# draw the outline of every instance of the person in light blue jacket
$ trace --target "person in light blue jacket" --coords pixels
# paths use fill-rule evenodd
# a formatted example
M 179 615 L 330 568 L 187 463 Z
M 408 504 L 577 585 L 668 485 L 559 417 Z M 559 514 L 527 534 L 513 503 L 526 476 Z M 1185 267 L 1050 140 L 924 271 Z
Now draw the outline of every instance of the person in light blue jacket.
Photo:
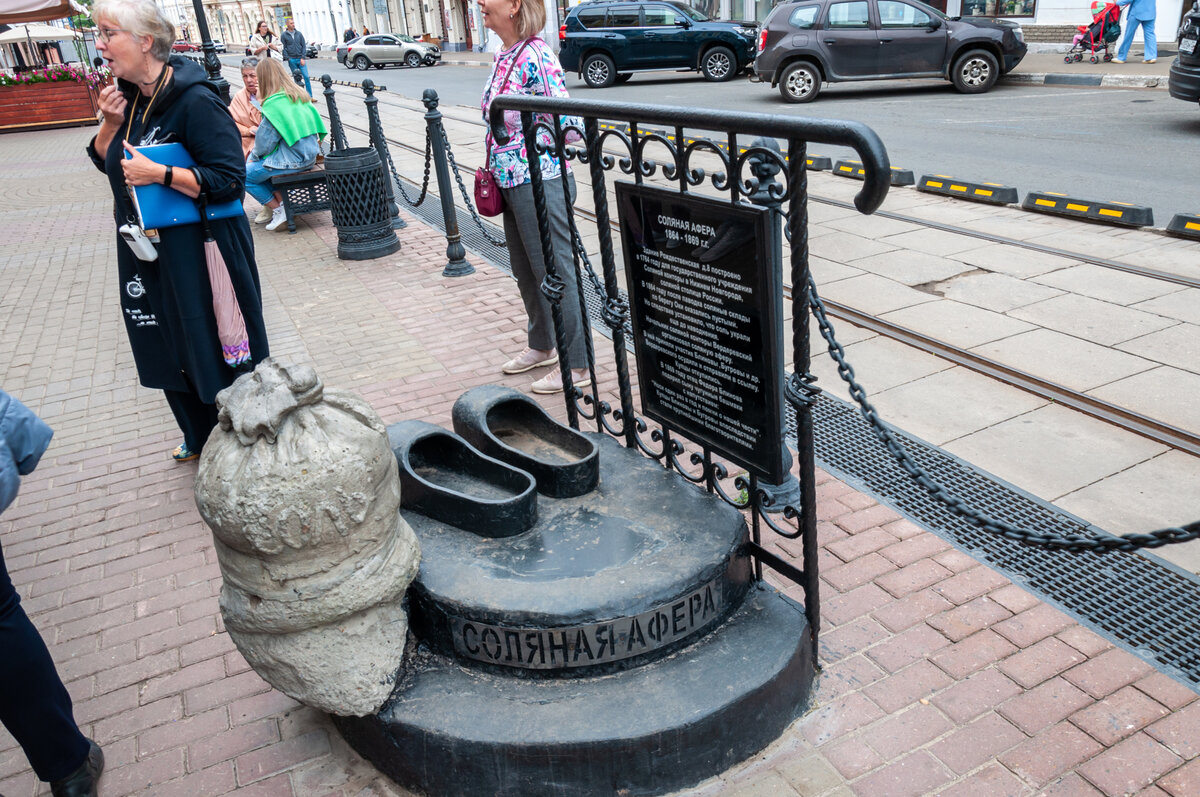
M 81 733 L 73 717 L 72 701 L 57 672 L 46 645 L 21 606 L 20 599 L 7 572 L 0 547 L 0 721 L 22 748 L 38 779 L 50 783 L 53 797 L 96 797 L 96 785 L 105 764 L 100 747 Z M 0 389 L 0 513 L 15 500 L 22 476 L 33 472 L 50 442 L 53 432 L 39 417 L 17 400 Z
M 1125 35 L 1119 46 L 1117 55 L 1111 63 L 1122 64 L 1126 61 L 1137 27 L 1142 26 L 1144 45 L 1144 63 L 1155 63 L 1157 59 L 1157 42 L 1155 30 L 1156 6 L 1157 0 L 1116 0 L 1119 6 L 1128 6 Z

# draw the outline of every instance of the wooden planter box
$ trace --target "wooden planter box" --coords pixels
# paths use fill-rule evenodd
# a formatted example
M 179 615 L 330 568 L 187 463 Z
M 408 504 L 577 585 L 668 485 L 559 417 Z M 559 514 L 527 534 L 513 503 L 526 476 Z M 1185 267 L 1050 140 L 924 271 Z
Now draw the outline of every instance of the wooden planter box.
M 38 83 L 17 86 L 0 86 L 0 132 L 26 131 L 59 127 L 98 124 L 96 116 L 97 109 L 89 88 L 73 81 Z

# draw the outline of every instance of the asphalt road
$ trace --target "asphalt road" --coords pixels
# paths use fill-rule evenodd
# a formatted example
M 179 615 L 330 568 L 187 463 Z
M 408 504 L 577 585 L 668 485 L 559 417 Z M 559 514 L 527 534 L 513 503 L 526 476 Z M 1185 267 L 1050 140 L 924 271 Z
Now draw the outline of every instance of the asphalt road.
M 937 81 L 897 81 L 827 85 L 815 103 L 797 106 L 785 103 L 771 87 L 741 78 L 715 85 L 688 73 L 645 73 L 620 86 L 594 91 L 571 75 L 567 86 L 573 97 L 855 120 L 869 125 L 881 136 L 894 166 L 911 169 L 917 177 L 931 173 L 1016 186 L 1022 197 L 1029 191 L 1054 191 L 1093 200 L 1123 201 L 1152 207 L 1156 224 L 1164 227 L 1174 213 L 1200 213 L 1200 175 L 1195 168 L 1196 148 L 1200 140 L 1200 109 L 1154 89 L 1080 88 L 1001 84 L 984 96 L 958 95 L 948 83 Z M 369 76 L 395 93 L 417 100 L 425 88 L 437 89 L 444 110 L 463 105 L 454 115 L 476 113 L 486 71 L 480 67 L 446 65 L 417 69 L 391 68 L 364 73 L 348 70 L 325 57 L 309 64 L 313 78 L 326 71 L 338 79 L 356 81 Z M 850 158 L 852 151 L 813 146 L 811 153 Z

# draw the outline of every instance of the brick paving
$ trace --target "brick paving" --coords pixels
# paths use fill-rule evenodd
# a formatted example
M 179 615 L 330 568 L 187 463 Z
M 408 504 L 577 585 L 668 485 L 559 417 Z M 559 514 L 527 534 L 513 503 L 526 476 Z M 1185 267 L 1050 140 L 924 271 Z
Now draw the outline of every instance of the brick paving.
M 103 744 L 108 761 L 102 795 L 404 795 L 345 745 L 325 716 L 274 691 L 251 671 L 224 632 L 217 605 L 220 578 L 209 534 L 191 500 L 196 465 L 175 465 L 167 456 L 178 435 L 161 395 L 139 387 L 119 317 L 108 190 L 81 152 L 91 131 L 65 130 L 0 137 L 0 208 L 6 218 L 0 264 L 1 385 L 39 412 L 57 431 L 51 449 L 0 522 L 6 560 L 27 609 L 46 638 L 73 698 L 83 730 Z M 890 509 L 825 473 L 818 486 L 823 592 L 822 669 L 810 711 L 769 749 L 688 793 L 754 795 L 1151 795 L 1200 795 L 1200 706 L 1196 693 Z M 335 232 L 321 214 L 303 218 L 297 236 L 255 230 L 273 352 L 313 364 L 328 386 L 360 392 L 388 422 L 411 417 L 447 424 L 451 403 L 467 387 L 497 381 L 523 388 L 528 378 L 498 376 L 497 364 L 522 345 L 519 296 L 510 278 L 476 258 L 474 276 L 444 280 L 444 239 L 415 219 L 401 232 L 402 251 L 377 261 L 338 261 Z M 23 797 L 43 793 L 11 737 L 0 731 L 0 795 Z M 797 542 L 772 542 L 783 555 L 799 556 Z M 561 402 L 550 398 L 545 406 L 561 415 Z

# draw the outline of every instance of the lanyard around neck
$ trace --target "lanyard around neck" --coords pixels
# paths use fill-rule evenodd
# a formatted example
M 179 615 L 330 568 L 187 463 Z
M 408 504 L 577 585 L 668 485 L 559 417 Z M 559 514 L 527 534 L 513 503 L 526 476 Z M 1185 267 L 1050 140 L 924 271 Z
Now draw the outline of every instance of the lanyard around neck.
M 159 93 L 169 78 L 169 71 L 171 67 L 165 63 L 159 78 L 155 89 L 145 109 L 142 114 L 141 122 L 141 126 L 144 130 L 146 119 Z M 137 107 L 141 94 L 140 90 L 135 96 L 132 108 L 130 109 L 125 140 L 128 141 L 130 137 L 133 120 L 136 114 Z

